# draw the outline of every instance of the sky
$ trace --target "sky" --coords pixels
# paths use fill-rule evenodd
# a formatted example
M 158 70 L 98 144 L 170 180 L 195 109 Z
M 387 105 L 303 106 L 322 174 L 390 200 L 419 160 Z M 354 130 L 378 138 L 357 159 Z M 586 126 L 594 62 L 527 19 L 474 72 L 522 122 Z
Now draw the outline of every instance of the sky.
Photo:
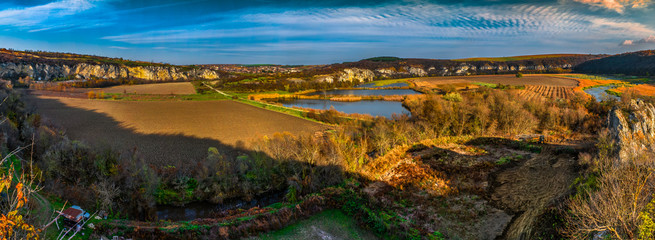
M 292 0 L 281 1 L 263 0 L 213 1 L 207 0 L 172 1 L 167 0 L 1 0 L 0 5 L 0 48 L 7 48 L 79 53 L 146 61 L 180 64 L 268 63 L 273 64 L 326 64 L 353 61 L 376 56 L 393 56 L 407 58 L 449 59 L 475 57 L 494 57 L 553 53 L 612 54 L 655 48 L 655 0 L 554 0 L 532 1 L 495 0 L 469 1 L 384 1 L 324 0 L 320 1 Z

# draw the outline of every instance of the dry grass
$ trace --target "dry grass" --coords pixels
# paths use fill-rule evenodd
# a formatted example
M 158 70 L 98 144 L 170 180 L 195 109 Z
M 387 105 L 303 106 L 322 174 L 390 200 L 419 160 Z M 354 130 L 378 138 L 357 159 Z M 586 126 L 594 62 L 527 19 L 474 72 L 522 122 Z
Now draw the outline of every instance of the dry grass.
M 584 89 L 596 86 L 612 84 L 621 84 L 625 83 L 625 82 L 618 80 L 593 79 L 579 78 L 572 78 L 566 77 L 570 79 L 574 80 L 578 82 L 578 84 L 573 90 L 573 91 L 580 92 L 584 92 Z
M 559 75 L 549 74 L 525 74 L 522 78 L 518 78 L 514 75 L 486 75 L 464 76 L 440 77 L 436 77 L 418 78 L 411 80 L 417 87 L 434 88 L 440 88 L 444 85 L 454 85 L 457 87 L 461 87 L 467 84 L 472 85 L 471 88 L 478 87 L 472 83 L 478 82 L 508 85 L 534 85 L 549 86 L 570 87 L 574 87 L 578 85 L 577 81 L 573 79 L 563 77 Z
M 341 97 L 334 97 L 330 98 L 331 101 L 348 102 L 354 102 L 361 101 L 362 99 L 362 97 L 350 96 L 345 96 Z
M 234 101 L 156 101 L 152 102 L 140 101 L 115 101 L 29 96 L 29 102 L 37 106 L 37 111 L 47 119 L 64 128 L 71 139 L 80 139 L 97 146 L 108 146 L 123 151 L 136 148 L 140 155 L 149 160 L 160 160 L 155 162 L 167 163 L 176 160 L 197 160 L 206 156 L 208 147 L 216 147 L 223 151 L 233 151 L 240 141 L 246 143 L 265 135 L 270 136 L 277 132 L 290 132 L 296 134 L 302 132 L 314 132 L 324 130 L 327 126 L 280 113 L 269 111 Z
M 625 87 L 621 87 L 613 89 L 611 90 L 619 93 L 623 93 L 627 91 L 634 91 L 635 94 L 646 96 L 655 96 L 655 86 L 652 84 L 640 84 L 638 85 L 634 85 Z
M 152 84 L 132 85 L 124 85 L 116 86 L 105 88 L 101 88 L 93 89 L 93 91 L 102 91 L 105 93 L 118 93 L 141 94 L 173 94 L 180 95 L 195 94 L 196 91 L 193 85 L 189 82 L 172 82 L 168 83 L 156 83 Z

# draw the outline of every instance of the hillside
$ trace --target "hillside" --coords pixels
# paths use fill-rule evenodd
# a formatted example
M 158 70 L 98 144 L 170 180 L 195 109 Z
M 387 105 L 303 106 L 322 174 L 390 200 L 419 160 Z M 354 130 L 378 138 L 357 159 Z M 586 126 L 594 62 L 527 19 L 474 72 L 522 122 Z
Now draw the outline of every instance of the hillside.
M 147 81 L 168 81 L 202 79 L 220 79 L 222 74 L 230 73 L 232 78 L 241 74 L 275 75 L 319 82 L 368 81 L 379 79 L 434 76 L 451 76 L 512 73 L 519 72 L 558 72 L 567 71 L 584 62 L 605 57 L 603 55 L 556 54 L 550 55 L 537 55 L 491 58 L 479 58 L 448 60 L 387 57 L 380 57 L 365 59 L 360 61 L 326 65 L 300 66 L 266 65 L 227 65 L 177 66 L 168 64 L 126 60 L 119 58 L 112 58 L 88 55 L 34 51 L 19 51 L 0 49 L 0 78 L 15 80 L 19 78 L 28 76 L 35 80 L 52 81 L 82 79 L 135 79 Z
M 592 60 L 581 64 L 575 67 L 576 71 L 587 73 L 617 74 L 636 75 L 644 76 L 645 75 L 650 75 L 655 73 L 655 50 L 647 50 L 642 51 L 620 54 L 600 59 Z
M 531 73 L 558 72 L 567 71 L 586 61 L 605 57 L 605 55 L 592 55 L 558 54 L 556 55 L 539 55 L 498 58 L 483 58 L 450 60 L 409 58 L 405 59 L 393 57 L 381 57 L 371 58 L 355 62 L 327 65 L 322 67 L 311 69 L 312 74 L 304 74 L 323 81 L 350 81 L 354 80 L 367 81 L 375 79 L 436 76 L 451 76 L 497 74 L 503 74 L 521 72 Z
M 28 76 L 33 79 L 49 81 L 56 80 L 89 79 L 93 78 L 108 79 L 136 79 L 148 81 L 166 81 L 200 79 L 218 79 L 220 72 L 196 66 L 177 66 L 166 64 L 145 62 L 78 54 L 66 53 L 19 51 L 0 49 L 0 78 L 15 80 L 19 78 Z

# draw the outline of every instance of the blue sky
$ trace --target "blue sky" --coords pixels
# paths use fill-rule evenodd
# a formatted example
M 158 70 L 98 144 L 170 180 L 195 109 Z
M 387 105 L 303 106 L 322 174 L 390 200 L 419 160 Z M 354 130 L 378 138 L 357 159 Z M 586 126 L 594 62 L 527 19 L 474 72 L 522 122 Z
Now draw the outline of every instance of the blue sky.
M 26 49 L 82 53 L 130 59 L 178 64 L 230 63 L 323 64 L 357 60 L 377 56 L 389 56 L 442 59 L 556 53 L 617 53 L 655 48 L 655 0 L 566 0 L 522 1 L 495 0 L 483 1 L 347 1 L 343 0 L 303 1 L 240 0 L 236 1 L 98 0 L 4 0 L 0 4 L 0 47 L 22 50 Z

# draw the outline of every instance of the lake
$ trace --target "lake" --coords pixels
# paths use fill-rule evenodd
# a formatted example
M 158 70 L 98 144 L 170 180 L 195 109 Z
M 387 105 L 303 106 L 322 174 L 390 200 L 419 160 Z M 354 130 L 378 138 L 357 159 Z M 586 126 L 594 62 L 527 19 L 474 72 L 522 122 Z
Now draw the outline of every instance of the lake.
M 279 100 L 278 102 L 287 107 L 294 107 L 292 106 L 306 108 L 326 110 L 333 106 L 335 110 L 349 114 L 353 113 L 368 114 L 374 116 L 381 116 L 391 118 L 392 114 L 409 114 L 409 112 L 403 107 L 401 102 L 376 100 L 365 100 L 354 102 L 344 102 L 332 101 L 325 99 L 295 99 L 291 100 Z

